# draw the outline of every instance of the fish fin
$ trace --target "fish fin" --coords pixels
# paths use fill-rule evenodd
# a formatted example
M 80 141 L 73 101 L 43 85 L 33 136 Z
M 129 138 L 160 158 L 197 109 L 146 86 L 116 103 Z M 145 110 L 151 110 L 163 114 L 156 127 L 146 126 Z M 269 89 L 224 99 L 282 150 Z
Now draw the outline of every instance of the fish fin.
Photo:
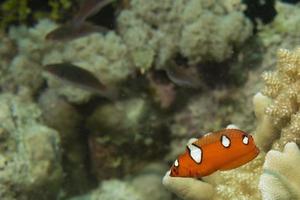
M 110 30 L 108 28 L 101 26 L 93 24 L 88 22 L 83 22 L 79 29 L 80 30 L 84 30 L 84 32 L 88 34 L 89 33 L 97 32 L 100 33 L 106 33 Z
M 206 134 L 199 140 L 194 144 L 201 146 L 209 145 L 213 143 L 219 142 L 222 136 L 222 135 L 226 135 L 228 138 L 232 139 L 237 137 L 241 137 L 241 135 L 242 133 L 246 135 L 248 135 L 247 133 L 242 131 L 238 129 L 223 129 L 219 131 Z
M 221 133 L 217 133 L 218 132 L 214 133 L 210 133 L 206 134 L 202 137 L 200 137 L 202 138 L 194 143 L 198 145 L 198 146 L 202 146 L 203 148 L 203 146 L 211 144 L 216 143 L 216 141 L 219 141 L 221 136 Z
M 191 144 L 197 141 L 199 139 L 195 138 L 190 138 L 188 142 L 187 141 L 187 145 Z
M 73 32 L 74 28 L 72 23 L 65 23 L 52 30 L 46 34 L 45 38 L 46 40 L 55 41 L 63 40 L 68 39 L 69 36 L 67 38 L 66 35 L 72 35 L 70 34 Z
M 67 23 L 62 25 L 48 33 L 45 38 L 46 40 L 57 41 L 68 41 L 72 40 L 89 35 L 90 34 L 98 32 L 99 33 L 106 33 L 110 30 L 108 28 L 92 24 L 92 23 L 87 22 L 84 22 L 79 25 L 80 26 L 76 26 L 76 24 L 72 23 Z
M 225 128 L 228 129 L 239 129 L 239 127 L 234 124 L 230 124 Z
M 85 1 L 81 4 L 78 12 L 74 17 L 72 21 L 75 23 L 81 24 L 82 23 L 88 18 L 94 15 L 107 5 L 111 3 L 116 0 L 83 0 Z

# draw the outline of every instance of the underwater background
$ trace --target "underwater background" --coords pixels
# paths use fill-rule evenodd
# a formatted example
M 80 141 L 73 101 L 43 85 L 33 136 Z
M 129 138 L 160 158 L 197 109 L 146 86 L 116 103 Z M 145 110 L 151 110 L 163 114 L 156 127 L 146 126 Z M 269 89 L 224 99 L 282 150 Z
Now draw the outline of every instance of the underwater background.
M 7 200 L 232 200 L 300 200 L 300 1 L 293 0 L 113 0 L 0 0 L 0 200 Z M 242 166 L 231 170 L 217 171 L 208 176 L 195 178 L 169 177 L 167 172 L 179 155 L 185 151 L 190 138 L 200 138 L 207 133 L 225 129 L 229 124 L 233 124 L 254 137 L 255 144 L 260 150 L 259 156 Z

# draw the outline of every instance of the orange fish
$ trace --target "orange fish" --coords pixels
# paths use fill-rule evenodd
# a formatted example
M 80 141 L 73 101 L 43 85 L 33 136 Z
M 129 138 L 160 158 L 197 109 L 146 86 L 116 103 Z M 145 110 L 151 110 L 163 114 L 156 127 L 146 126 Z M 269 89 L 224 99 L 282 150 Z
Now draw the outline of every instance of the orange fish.
M 193 142 L 188 144 L 185 153 L 181 154 L 178 158 L 174 163 L 171 168 L 170 176 L 177 177 L 194 177 L 198 178 L 209 175 L 218 170 L 228 170 L 236 168 L 247 163 L 255 158 L 259 153 L 259 149 L 257 148 L 251 135 L 240 130 L 236 127 L 230 124 L 227 128 L 219 131 L 207 134 Z

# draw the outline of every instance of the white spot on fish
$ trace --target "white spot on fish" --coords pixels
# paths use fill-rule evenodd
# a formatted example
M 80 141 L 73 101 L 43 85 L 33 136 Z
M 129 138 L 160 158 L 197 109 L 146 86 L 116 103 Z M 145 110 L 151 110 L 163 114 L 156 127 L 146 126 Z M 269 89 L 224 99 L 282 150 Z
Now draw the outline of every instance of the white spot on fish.
M 190 152 L 190 155 L 193 160 L 197 163 L 200 164 L 202 159 L 202 150 L 197 146 L 193 144 L 190 144 L 187 146 Z
M 174 166 L 177 167 L 179 166 L 179 163 L 177 159 L 176 159 L 174 163 Z
M 243 140 L 243 144 L 247 145 L 249 142 L 249 138 L 246 136 L 244 136 L 242 142 Z
M 222 145 L 227 148 L 230 146 L 230 140 L 227 136 L 223 135 L 222 134 L 221 141 Z

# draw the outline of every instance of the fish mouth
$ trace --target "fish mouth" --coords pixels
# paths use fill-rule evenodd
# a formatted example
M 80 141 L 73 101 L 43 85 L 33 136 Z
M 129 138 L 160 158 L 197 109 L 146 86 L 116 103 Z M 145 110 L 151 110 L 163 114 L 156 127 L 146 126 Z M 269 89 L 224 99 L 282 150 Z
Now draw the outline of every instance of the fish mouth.
M 256 145 L 253 149 L 256 153 L 258 155 L 260 152 L 260 150 Z
M 250 157 L 254 157 L 252 159 L 256 158 L 260 152 L 260 151 L 255 145 L 254 147 L 249 149 L 249 150 L 245 152 L 241 155 L 239 156 L 245 156 L 254 155 Z
M 245 155 L 253 154 L 254 151 L 254 154 L 253 159 L 258 156 L 258 155 L 260 152 L 259 148 L 255 146 L 248 151 L 247 152 Z

